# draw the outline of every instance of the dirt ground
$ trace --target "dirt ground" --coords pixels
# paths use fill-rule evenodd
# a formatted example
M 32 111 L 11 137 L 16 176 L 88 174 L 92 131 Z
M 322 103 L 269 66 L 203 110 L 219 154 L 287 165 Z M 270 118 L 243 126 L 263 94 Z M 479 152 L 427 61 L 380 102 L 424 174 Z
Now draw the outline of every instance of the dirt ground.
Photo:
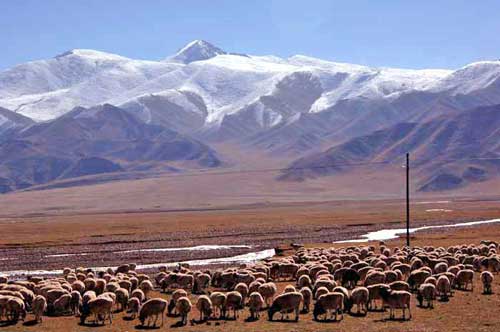
M 356 237 L 367 232 L 383 228 L 404 228 L 405 204 L 400 200 L 378 200 L 374 201 L 342 201 L 236 206 L 210 210 L 132 212 L 128 213 L 69 213 L 62 215 L 6 217 L 0 219 L 0 228 L 5 230 L 0 238 L 0 271 L 21 270 L 27 266 L 31 269 L 60 269 L 66 266 L 112 266 L 121 264 L 124 260 L 144 264 L 231 256 L 292 243 L 327 243 Z M 447 200 L 417 200 L 412 204 L 411 227 L 498 218 L 500 214 L 500 196 L 478 200 L 474 198 L 458 198 Z M 174 252 L 143 252 L 118 256 L 114 252 L 132 249 L 149 249 L 221 244 L 226 245 L 247 245 L 251 248 L 197 252 L 180 251 Z M 85 256 L 66 257 L 57 255 L 86 253 Z
M 177 323 L 179 319 L 174 317 L 165 317 L 165 326 L 159 330 L 195 331 L 199 332 L 214 331 L 270 331 L 283 332 L 298 331 L 305 332 L 328 331 L 406 331 L 425 332 L 458 331 L 462 332 L 471 331 L 497 331 L 500 324 L 500 275 L 496 275 L 492 295 L 483 295 L 478 273 L 475 274 L 474 292 L 466 291 L 455 291 L 449 302 L 436 301 L 433 309 L 417 307 L 416 300 L 412 297 L 412 319 L 408 321 L 391 321 L 387 319 L 389 312 L 369 312 L 366 316 L 344 315 L 344 320 L 337 322 L 314 322 L 311 314 L 302 314 L 298 323 L 276 321 L 271 323 L 267 319 L 267 314 L 264 310 L 259 321 L 249 322 L 245 321 L 249 314 L 247 308 L 242 312 L 237 320 L 213 320 L 203 323 L 196 322 L 199 318 L 198 313 L 194 308 L 190 315 L 188 325 L 183 327 L 178 327 Z M 141 329 L 138 320 L 129 321 L 123 313 L 116 313 L 113 317 L 113 324 L 98 327 L 91 325 L 79 326 L 79 320 L 74 317 L 44 317 L 43 324 L 33 325 L 32 316 L 28 315 L 27 322 L 15 325 L 0 325 L 0 331 L 66 331 L 70 332 L 97 331 L 132 331 Z M 500 225 L 490 225 L 464 229 L 456 229 L 452 231 L 444 231 L 439 234 L 416 233 L 412 240 L 415 245 L 448 245 L 466 243 L 476 243 L 485 238 L 500 240 Z M 155 292 L 153 296 L 158 296 L 169 300 L 171 295 Z M 403 240 L 388 241 L 388 246 L 399 245 Z M 283 289 L 289 282 L 279 282 L 279 288 Z M 191 296 L 193 304 L 197 297 Z
M 401 228 L 404 224 L 404 202 L 400 200 L 381 200 L 377 201 L 344 201 L 238 206 L 223 209 L 187 211 L 157 211 L 126 213 L 84 213 L 57 215 L 7 217 L 0 219 L 0 226 L 3 231 L 0 240 L 0 271 L 26 268 L 61 268 L 65 266 L 101 266 L 133 261 L 139 263 L 174 261 L 192 258 L 188 253 L 116 257 L 110 254 L 115 249 L 178 247 L 206 244 L 250 244 L 254 248 L 235 251 L 220 251 L 192 254 L 197 258 L 226 256 L 262 248 L 268 248 L 298 242 L 311 246 L 348 246 L 348 243 L 332 245 L 332 241 L 353 238 L 370 231 L 382 228 Z M 500 322 L 500 275 L 495 276 L 494 295 L 482 295 L 479 277 L 477 273 L 474 292 L 457 291 L 448 303 L 436 302 L 434 310 L 417 308 L 414 298 L 412 304 L 412 321 L 387 321 L 387 312 L 369 312 L 366 317 L 345 316 L 344 321 L 327 323 L 313 321 L 311 314 L 301 315 L 299 323 L 267 322 L 267 313 L 263 312 L 258 322 L 245 322 L 249 311 L 242 312 L 238 321 L 211 321 L 199 324 L 194 321 L 183 327 L 176 327 L 177 318 L 168 317 L 162 330 L 199 331 L 275 331 L 279 332 L 302 331 L 462 331 L 499 331 Z M 412 203 L 412 226 L 492 219 L 500 217 L 500 197 L 477 199 L 464 197 L 447 200 L 420 200 Z M 500 223 L 480 226 L 417 232 L 411 235 L 412 246 L 432 245 L 439 246 L 478 242 L 483 239 L 500 240 Z M 78 325 L 78 319 L 73 317 L 45 317 L 42 325 L 32 325 L 32 316 L 28 314 L 27 323 L 7 326 L 0 324 L 0 331 L 132 331 L 139 330 L 138 321 L 127 321 L 122 313 L 116 313 L 113 324 L 102 327 Z M 90 252 L 90 256 L 48 259 L 45 254 Z M 403 245 L 403 239 L 387 241 L 389 246 Z M 189 319 L 199 319 L 194 309 Z M 158 296 L 169 299 L 169 295 L 154 293 Z M 283 288 L 289 283 L 280 283 L 278 287 Z

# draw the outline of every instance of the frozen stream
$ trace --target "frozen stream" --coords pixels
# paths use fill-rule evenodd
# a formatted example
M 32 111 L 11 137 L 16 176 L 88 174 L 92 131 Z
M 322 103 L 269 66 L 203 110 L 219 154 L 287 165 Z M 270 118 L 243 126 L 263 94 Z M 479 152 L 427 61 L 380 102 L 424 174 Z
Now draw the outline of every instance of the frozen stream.
M 397 229 L 384 229 L 367 233 L 361 236 L 361 238 L 338 241 L 333 243 L 362 243 L 370 241 L 383 241 L 398 238 L 398 236 L 402 234 L 406 234 L 406 228 L 401 228 Z M 490 219 L 492 220 L 476 221 L 459 223 L 443 225 L 423 226 L 422 227 L 410 228 L 408 232 L 412 233 L 423 230 L 445 228 L 464 227 L 495 223 L 500 222 L 500 219 Z

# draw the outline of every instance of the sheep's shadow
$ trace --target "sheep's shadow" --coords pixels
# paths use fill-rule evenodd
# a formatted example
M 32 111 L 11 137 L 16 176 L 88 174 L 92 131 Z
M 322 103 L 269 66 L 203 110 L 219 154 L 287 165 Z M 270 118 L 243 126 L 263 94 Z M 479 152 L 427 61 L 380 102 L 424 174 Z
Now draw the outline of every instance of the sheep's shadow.
M 248 317 L 243 321 L 248 322 L 255 322 L 259 320 L 259 318 L 255 317 Z
M 448 297 L 444 298 L 440 298 L 436 301 L 440 302 L 445 303 L 450 301 L 450 298 Z
M 135 319 L 130 316 L 124 316 L 122 319 L 125 321 L 132 321 Z
M 483 295 L 490 296 L 496 294 L 493 292 L 484 292 L 484 291 L 480 294 Z
M 429 305 L 423 305 L 417 304 L 416 307 L 422 309 L 430 309 L 430 310 L 434 309 L 434 307 Z
M 191 324 L 198 325 L 204 324 L 209 325 L 211 325 L 211 322 L 209 322 L 213 319 L 204 319 L 200 320 L 192 319 L 190 321 Z
M 135 329 L 140 330 L 153 330 L 160 329 L 161 327 L 161 325 L 155 326 L 144 326 L 140 324 L 135 326 Z
M 170 324 L 170 328 L 178 328 L 183 327 L 186 325 L 181 321 L 179 321 L 175 323 L 171 325 Z
M 37 319 L 33 319 L 28 321 L 27 321 L 23 323 L 23 326 L 34 326 L 38 324 L 39 323 L 35 320 Z
M 348 314 L 353 317 L 366 317 L 368 313 L 368 311 L 366 312 L 349 312 Z
M 102 324 L 94 322 L 90 323 L 83 323 L 79 322 L 78 325 L 84 327 L 92 328 L 101 327 L 105 326 L 107 324 Z
M 322 320 L 313 320 L 316 322 L 326 324 L 339 323 L 343 321 L 343 319 L 324 319 Z
M 273 323 L 296 323 L 298 322 L 294 319 L 286 319 L 288 320 L 282 319 L 284 320 L 271 320 L 273 321 L 268 320 L 268 322 Z
M 411 320 L 411 319 L 407 317 L 403 318 L 404 317 L 400 317 L 396 318 L 384 318 L 373 320 L 375 322 L 406 322 Z
M 17 324 L 17 321 L 3 321 L 5 322 L 0 322 L 0 327 L 5 327 L 12 326 Z

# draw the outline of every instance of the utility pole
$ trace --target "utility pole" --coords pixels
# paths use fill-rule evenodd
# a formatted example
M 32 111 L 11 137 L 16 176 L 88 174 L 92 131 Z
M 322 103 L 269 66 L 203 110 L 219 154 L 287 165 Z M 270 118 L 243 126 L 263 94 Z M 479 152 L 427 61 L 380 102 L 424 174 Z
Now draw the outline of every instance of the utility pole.
M 409 248 L 410 244 L 410 231 L 409 233 L 410 225 L 410 190 L 409 185 L 410 187 L 409 174 L 410 167 L 409 160 L 409 153 L 406 153 L 406 244 Z

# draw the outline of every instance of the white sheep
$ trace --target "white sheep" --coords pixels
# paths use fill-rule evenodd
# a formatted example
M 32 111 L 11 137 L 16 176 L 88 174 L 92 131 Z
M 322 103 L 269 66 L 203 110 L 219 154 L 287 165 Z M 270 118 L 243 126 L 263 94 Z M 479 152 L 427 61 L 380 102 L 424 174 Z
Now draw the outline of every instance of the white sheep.
M 434 284 L 430 283 L 424 283 L 419 286 L 419 288 L 417 292 L 417 299 L 419 303 L 419 304 L 422 308 L 423 306 L 424 301 L 426 301 L 429 308 L 433 308 L 433 301 L 435 300 L 436 294 L 436 287 Z
M 198 310 L 200 314 L 200 322 L 206 320 L 208 320 L 211 316 L 213 312 L 213 307 L 212 302 L 209 297 L 205 295 L 200 295 L 202 296 L 199 296 L 196 303 L 196 307 Z
M 331 292 L 326 294 L 321 295 L 317 300 L 314 307 L 313 314 L 315 320 L 318 320 L 318 316 L 324 314 L 324 318 L 327 319 L 328 313 L 331 312 L 331 317 L 335 316 L 335 322 L 337 319 L 337 315 L 339 312 L 341 316 L 341 320 L 343 319 L 344 299 L 344 294 L 337 292 Z
M 458 289 L 460 289 L 467 290 L 467 286 L 470 285 L 471 287 L 471 291 L 473 291 L 473 283 L 474 271 L 469 269 L 463 269 L 465 270 L 460 270 L 457 274 L 455 280 L 455 284 Z
M 181 325 L 186 325 L 187 323 L 188 315 L 191 310 L 192 306 L 191 302 L 190 301 L 187 297 L 182 297 L 177 300 L 176 305 L 176 310 L 179 314 L 181 317 L 181 322 L 180 320 Z
M 441 301 L 446 301 L 451 294 L 451 285 L 450 281 L 448 277 L 444 275 L 442 275 L 438 277 L 436 287 L 436 292 L 438 296 L 440 296 Z
M 94 314 L 94 323 L 98 324 L 100 320 L 104 326 L 107 317 L 111 325 L 112 323 L 112 308 L 114 303 L 112 299 L 106 296 L 100 296 L 102 297 L 97 297 L 88 301 L 87 308 L 82 311 L 80 318 L 82 324 L 84 324 L 87 317 Z
M 44 313 L 47 309 L 47 302 L 45 298 L 41 295 L 37 295 L 34 300 L 32 304 L 32 311 L 35 317 L 35 321 L 38 323 L 38 322 L 42 322 L 42 318 Z
M 274 296 L 277 292 L 277 288 L 275 284 L 273 282 L 269 282 L 263 284 L 259 286 L 258 291 L 262 296 L 264 299 L 267 307 L 269 307 L 272 301 Z
M 259 318 L 260 316 L 260 311 L 263 307 L 265 302 L 261 294 L 257 292 L 254 292 L 249 295 L 249 299 L 248 303 L 250 314 L 250 319 L 255 320 Z
M 138 298 L 134 297 L 129 299 L 127 305 L 128 310 L 127 313 L 129 313 L 131 319 L 135 319 L 139 312 L 141 304 L 140 300 Z
M 243 303 L 243 298 L 241 294 L 239 292 L 235 291 L 231 291 L 226 294 L 226 300 L 224 310 L 226 312 L 230 312 L 230 310 L 233 310 L 233 316 L 235 320 L 238 318 L 238 314 L 239 310 L 243 309 L 244 304 Z
M 308 313 L 310 310 L 310 306 L 313 300 L 313 295 L 311 289 L 308 287 L 302 287 L 300 290 L 301 295 L 302 293 L 303 299 L 303 307 L 302 312 L 304 313 Z
M 221 318 L 225 316 L 225 309 L 226 296 L 224 293 L 220 292 L 214 292 L 210 294 L 210 298 L 214 308 L 214 316 L 217 316 L 217 309 L 219 312 L 219 318 Z
M 358 315 L 362 309 L 366 315 L 368 311 L 369 293 L 369 292 L 368 288 L 364 287 L 356 287 L 356 288 L 352 290 L 351 296 L 351 300 L 352 306 L 356 305 L 357 307 L 357 311 Z
M 389 306 L 390 310 L 390 319 L 394 319 L 395 317 L 394 313 L 395 309 L 402 309 L 403 319 L 406 319 L 406 310 L 410 311 L 409 312 L 409 317 L 411 320 L 412 316 L 410 307 L 411 297 L 411 293 L 406 291 L 393 291 L 387 288 L 380 288 L 380 295 L 384 301 L 384 305 Z
M 152 320 L 154 322 L 153 327 L 157 327 L 156 326 L 159 316 L 161 316 L 161 327 L 164 323 L 164 315 L 167 308 L 167 301 L 163 299 L 159 298 L 152 298 L 145 302 L 141 307 L 139 311 L 139 319 L 141 323 L 141 326 L 145 326 L 145 322 L 149 328 Z M 154 321 L 153 320 L 154 316 Z
M 292 292 L 288 293 L 284 293 L 276 297 L 273 301 L 271 306 L 268 310 L 268 317 L 271 322 L 273 317 L 276 312 L 280 312 L 282 315 L 283 320 L 283 314 L 290 312 L 295 312 L 295 321 L 298 321 L 299 317 L 300 307 L 301 302 L 303 301 L 303 297 L 301 293 L 297 292 Z
M 493 280 L 494 278 L 492 273 L 488 271 L 483 271 L 480 276 L 481 281 L 483 285 L 483 294 L 492 294 L 492 288 Z

